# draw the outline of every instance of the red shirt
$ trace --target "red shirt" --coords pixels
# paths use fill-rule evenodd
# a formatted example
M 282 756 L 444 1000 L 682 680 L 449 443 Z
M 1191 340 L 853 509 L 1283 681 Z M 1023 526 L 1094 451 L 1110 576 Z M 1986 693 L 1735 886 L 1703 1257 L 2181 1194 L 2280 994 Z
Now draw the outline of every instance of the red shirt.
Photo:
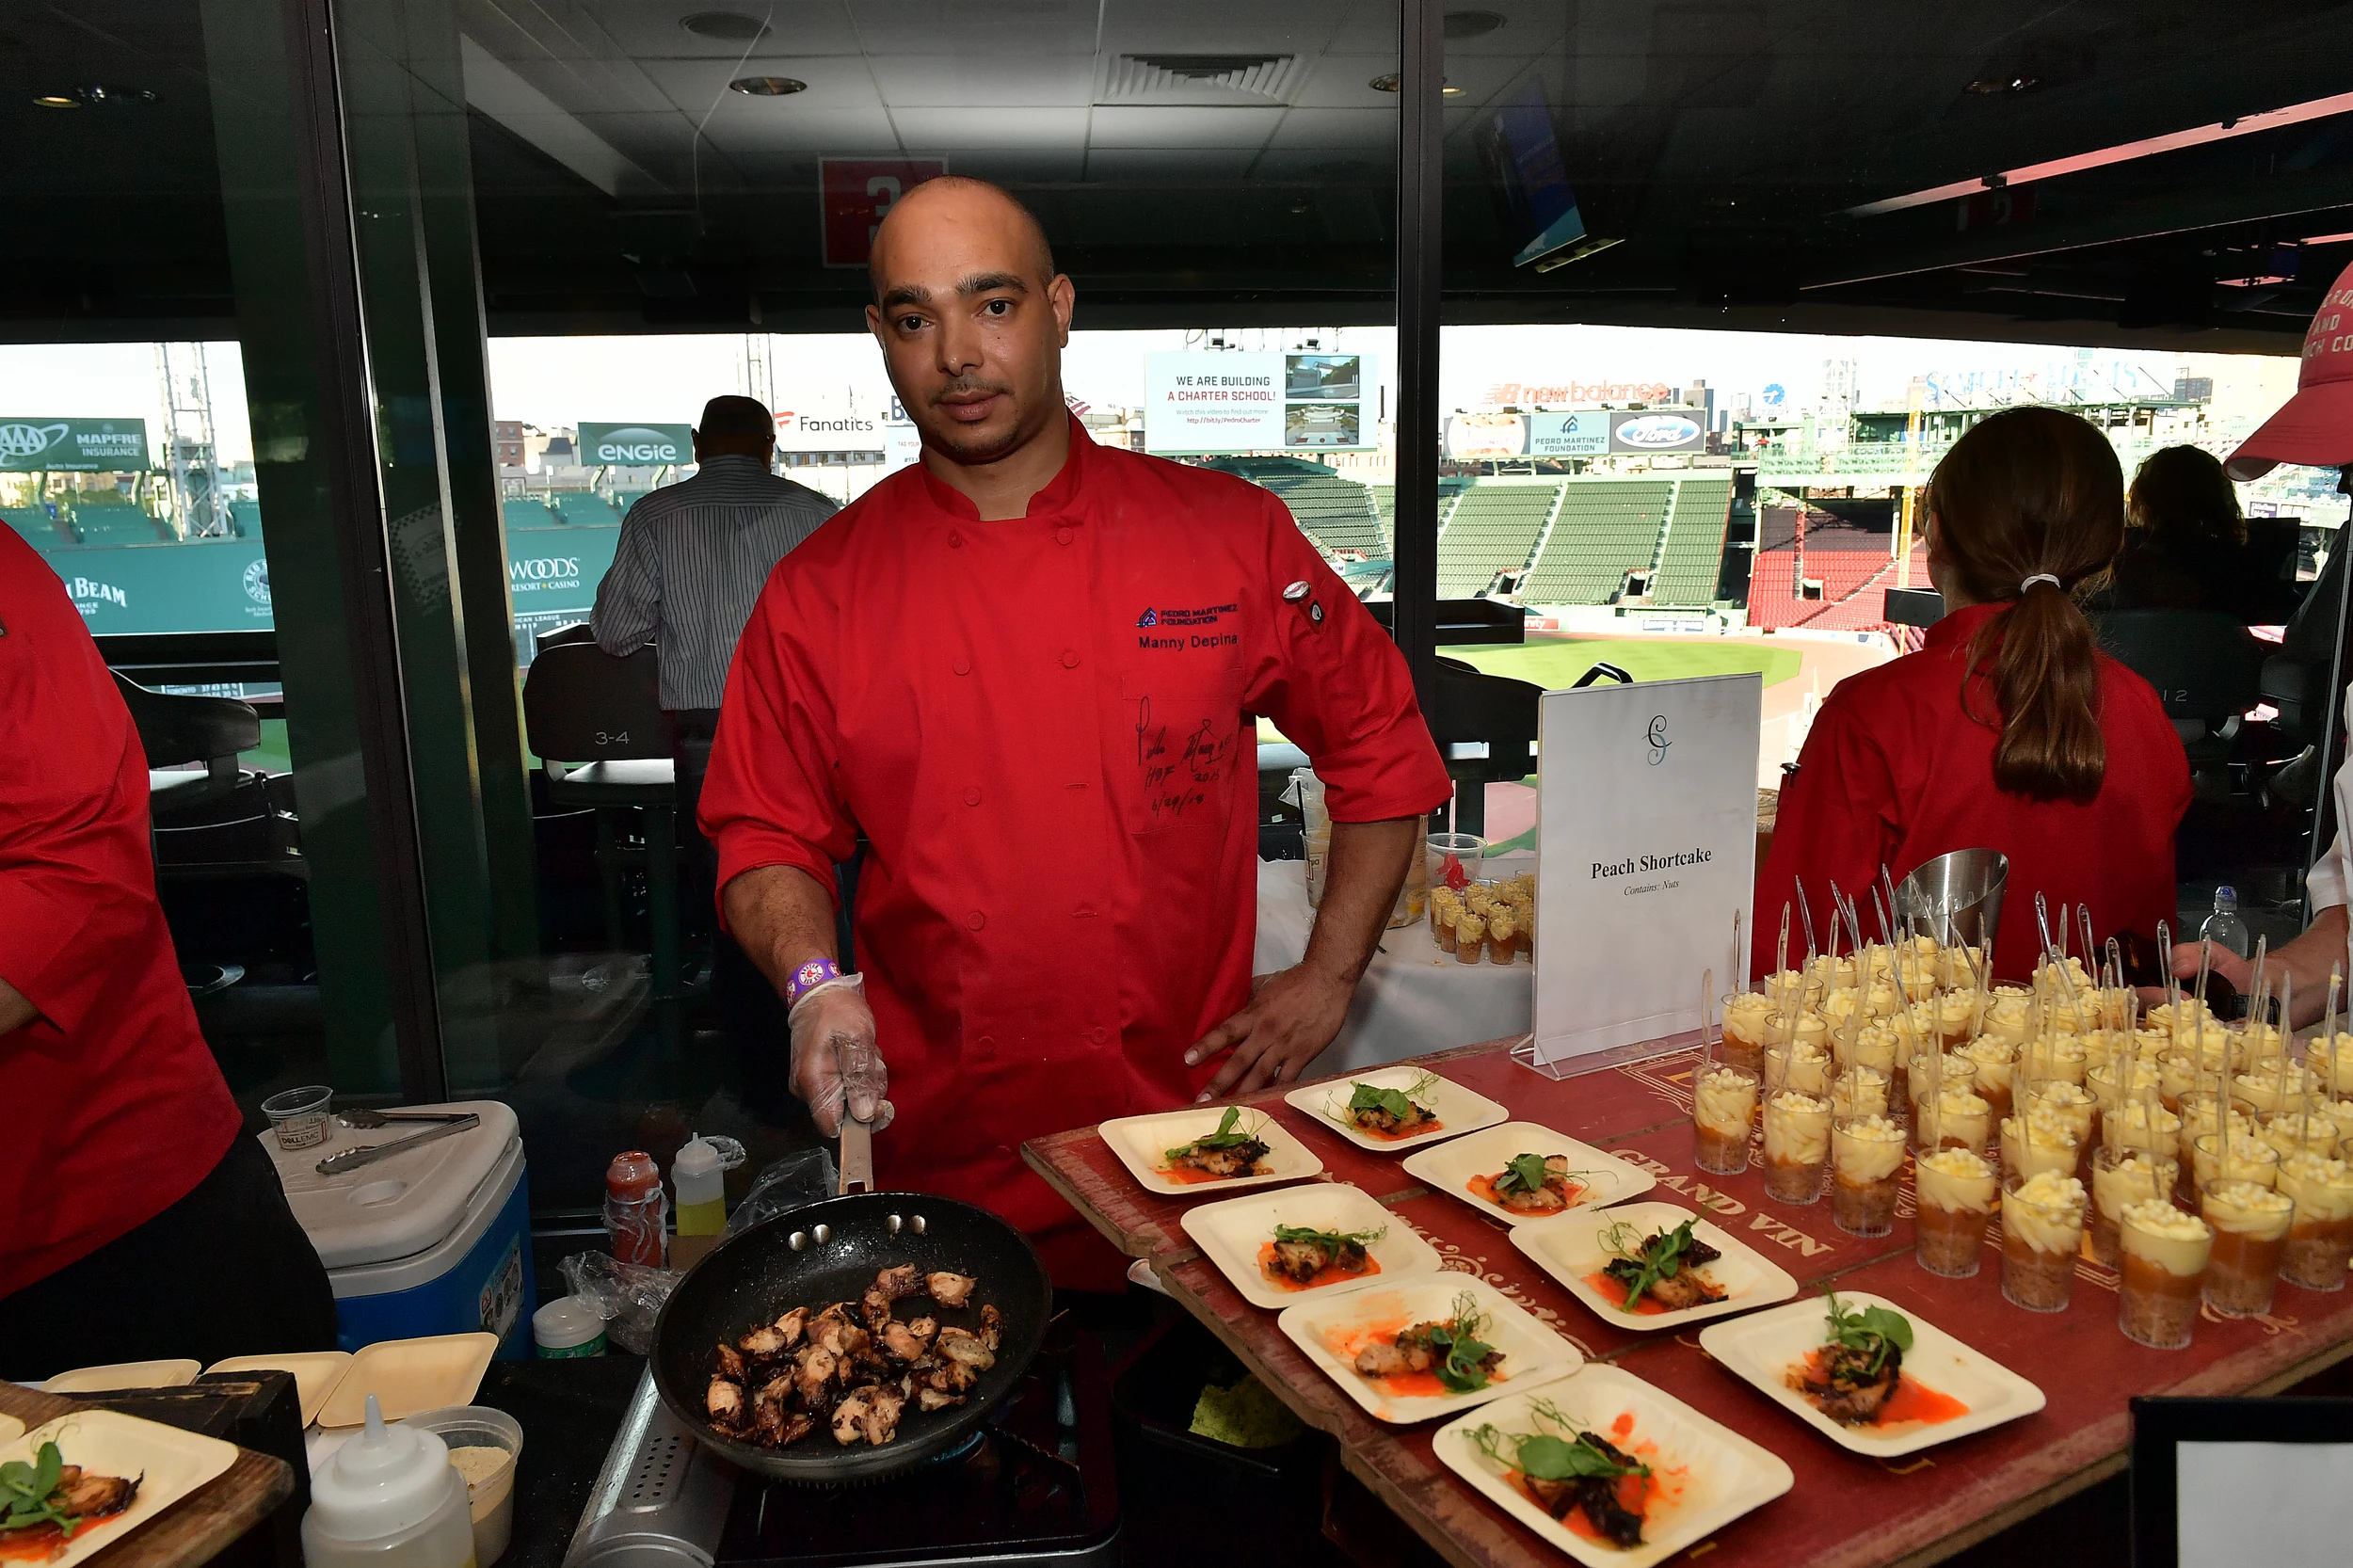
M 1255 927 L 1257 794 L 1251 713 L 1268 715 L 1314 759 L 1336 821 L 1388 820 L 1431 811 L 1451 792 L 1399 652 L 1270 493 L 1233 476 L 1095 445 L 1074 423 L 1069 461 L 1020 520 L 981 522 L 971 503 L 916 465 L 896 473 L 827 522 L 776 567 L 738 645 L 699 814 L 720 852 L 720 882 L 765 864 L 797 866 L 829 888 L 862 829 L 872 847 L 857 886 L 856 942 L 898 1117 L 874 1146 L 879 1181 L 984 1203 L 1033 1234 L 1076 1219 L 1015 1152 L 1028 1137 L 1188 1102 L 1216 1067 L 1185 1068 L 1183 1051 L 1248 999 Z
M 2089 803 L 2039 802 L 1995 788 L 1992 763 L 1998 731 L 1962 710 L 1962 669 L 1969 641 L 2003 605 L 1956 610 L 1929 630 L 1922 650 L 1842 680 L 1823 703 L 1801 754 L 1800 770 L 1784 784 L 1771 848 L 1758 879 L 1753 959 L 1758 975 L 1773 968 L 1783 904 L 1794 902 L 1793 878 L 1802 878 L 1819 936 L 1828 943 L 1831 882 L 1857 902 L 1867 940 L 1880 936 L 1868 892 L 1883 863 L 1897 882 L 1941 853 L 1988 847 L 2008 855 L 2009 869 L 1993 969 L 2001 980 L 2030 976 L 2041 948 L 2033 899 L 2045 893 L 2056 921 L 2060 905 L 2089 904 L 2097 941 L 2129 930 L 2153 938 L 2156 921 L 2174 919 L 2173 835 L 2191 797 L 2186 755 L 2154 692 L 2143 679 L 2101 654 L 2099 720 L 2106 750 L 2101 789 Z M 1980 680 L 1970 700 L 1979 714 L 1995 712 L 1991 688 Z M 1792 964 L 1802 956 L 1802 921 L 1793 915 Z
M 106 1245 L 181 1199 L 217 1164 L 242 1121 L 195 1018 L 155 891 L 150 848 L 147 764 L 130 717 L 96 647 L 56 574 L 12 530 L 0 525 L 0 975 L 40 1012 L 39 1019 L 0 1038 L 0 1102 L 8 1105 L 8 1157 L 0 1166 L 0 1296 L 23 1288 Z

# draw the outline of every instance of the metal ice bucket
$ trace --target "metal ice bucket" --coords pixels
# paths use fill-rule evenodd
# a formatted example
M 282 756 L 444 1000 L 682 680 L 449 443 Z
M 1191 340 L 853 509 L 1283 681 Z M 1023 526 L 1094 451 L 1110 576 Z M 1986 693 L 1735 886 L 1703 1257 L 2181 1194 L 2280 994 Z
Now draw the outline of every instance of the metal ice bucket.
M 1916 917 L 1940 942 L 1982 947 L 1990 954 L 1997 936 L 2009 868 L 2007 856 L 1989 849 L 1970 849 L 1945 854 L 1920 866 L 1896 888 L 1898 919 L 1908 927 Z

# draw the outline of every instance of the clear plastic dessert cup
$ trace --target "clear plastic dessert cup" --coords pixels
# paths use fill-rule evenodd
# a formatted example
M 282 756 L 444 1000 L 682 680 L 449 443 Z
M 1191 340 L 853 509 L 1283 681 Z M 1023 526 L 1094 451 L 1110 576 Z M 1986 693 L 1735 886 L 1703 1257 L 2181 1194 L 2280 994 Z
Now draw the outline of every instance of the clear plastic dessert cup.
M 1977 1151 L 1949 1147 L 1920 1157 L 1914 1163 L 1918 1205 L 1915 1222 L 1915 1258 L 1925 1271 L 1943 1277 L 1966 1278 L 1978 1272 L 1986 1230 L 1997 1192 L 1994 1169 Z
M 1832 1113 L 1829 1099 L 1785 1090 L 1769 1096 L 1763 1110 L 1765 1183 L 1768 1195 L 1784 1204 L 1807 1205 L 1817 1201 L 1830 1153 Z
M 1829 1085 L 1834 1117 L 1889 1114 L 1889 1080 L 1886 1073 L 1865 1066 L 1856 1066 L 1840 1073 Z
M 2213 1232 L 2210 1257 L 2201 1287 L 2205 1304 L 2218 1314 L 2234 1317 L 2261 1316 L 2270 1310 L 2294 1217 L 2295 1200 L 2272 1188 L 2248 1181 L 2227 1178 L 2208 1182 L 2201 1190 L 2201 1215 Z
M 2081 1247 L 2087 1202 L 2083 1184 L 2072 1175 L 2045 1169 L 2033 1175 L 2006 1178 L 2002 1202 L 2003 1230 L 2002 1292 L 2006 1300 L 2026 1311 L 2062 1312 L 2068 1304 L 2075 1261 Z
M 1743 1068 L 1762 1080 L 1766 1033 L 1773 1005 L 1770 998 L 1760 992 L 1733 992 L 1721 999 L 1721 1060 L 1728 1064 Z
M 1734 1175 L 1748 1169 L 1758 1097 L 1758 1080 L 1754 1070 L 1717 1062 L 1695 1079 L 1693 1117 L 1694 1162 L 1699 1171 L 1718 1175 Z
M 2166 1202 L 2178 1181 L 2178 1161 L 2169 1156 L 2153 1156 L 2149 1151 L 2127 1146 L 2095 1148 L 2091 1160 L 2091 1204 L 2087 1222 L 2087 1232 L 2094 1260 L 2110 1268 L 2120 1266 L 2119 1223 L 2121 1210 L 2128 1203 L 2147 1201 Z
M 1834 1116 L 1832 1128 L 1831 1163 L 1833 1221 L 1840 1230 L 1860 1237 L 1882 1237 L 1892 1230 L 1906 1144 L 1903 1128 L 1880 1113 Z
M 2219 1180 L 2243 1180 L 2266 1188 L 2275 1187 L 2281 1151 L 2245 1130 L 2231 1134 L 2226 1150 L 2223 1137 L 2213 1133 L 2201 1134 L 2193 1141 L 2192 1179 L 2196 1191 L 2202 1194 L 2210 1184 Z
M 2179 1349 L 2189 1345 L 2201 1310 L 2202 1279 L 2207 1268 L 2214 1235 L 2205 1221 L 2164 1202 L 2149 1200 L 2128 1204 L 2120 1215 L 2119 1232 L 2121 1265 L 2119 1293 L 2119 1328 L 2128 1339 L 2152 1349 Z
M 2345 1288 L 2349 1256 L 2353 1256 L 2353 1168 L 2346 1161 L 2305 1152 L 2283 1157 L 2278 1178 L 2278 1191 L 2294 1200 L 2296 1208 L 2281 1266 L 2281 1277 L 2301 1288 L 2324 1292 Z
M 1951 1053 L 1947 1064 L 1954 1058 L 1970 1063 L 1975 1069 L 1972 1089 L 1988 1103 L 1990 1120 L 1996 1126 L 2012 1113 L 2012 1081 L 2017 1051 L 2009 1043 L 1988 1036 L 1973 1041 Z M 1914 1099 L 1921 1091 L 1915 1084 Z

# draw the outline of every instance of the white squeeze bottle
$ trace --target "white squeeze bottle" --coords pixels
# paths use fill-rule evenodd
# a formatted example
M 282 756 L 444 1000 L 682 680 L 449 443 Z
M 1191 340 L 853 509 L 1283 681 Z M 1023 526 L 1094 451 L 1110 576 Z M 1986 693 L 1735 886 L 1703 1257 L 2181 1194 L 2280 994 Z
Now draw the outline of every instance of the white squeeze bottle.
M 671 1266 L 682 1270 L 690 1267 L 717 1243 L 725 1225 L 724 1162 L 720 1150 L 698 1135 L 681 1145 L 670 1170 L 677 1199 L 677 1236 L 671 1249 Z
M 375 1394 L 366 1399 L 364 1430 L 338 1448 L 311 1481 L 312 1501 L 300 1526 L 304 1568 L 474 1568 L 475 1559 L 466 1481 L 450 1461 L 445 1442 L 438 1434 L 404 1425 L 387 1427 Z

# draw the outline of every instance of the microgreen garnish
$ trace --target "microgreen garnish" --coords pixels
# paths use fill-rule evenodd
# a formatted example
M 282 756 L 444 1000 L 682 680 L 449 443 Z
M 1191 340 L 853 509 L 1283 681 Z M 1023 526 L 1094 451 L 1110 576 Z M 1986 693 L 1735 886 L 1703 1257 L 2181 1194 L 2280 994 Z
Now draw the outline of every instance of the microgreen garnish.
M 1370 1111 L 1379 1111 L 1402 1121 L 1416 1113 L 1415 1096 L 1424 1095 L 1438 1080 L 1435 1073 L 1426 1073 L 1403 1089 L 1388 1088 L 1362 1082 L 1351 1082 L 1352 1093 L 1346 1107 L 1350 1116 Z
M 65 1513 L 52 1505 L 49 1499 L 56 1493 L 63 1467 L 61 1452 L 54 1442 L 43 1442 L 31 1464 L 18 1460 L 0 1464 L 0 1505 L 5 1505 L 5 1512 L 0 1512 L 0 1529 L 18 1529 L 51 1523 L 70 1537 L 80 1523 L 79 1517 Z
M 1638 1462 L 1613 1458 L 1593 1433 L 1582 1430 L 1548 1400 L 1533 1401 L 1533 1413 L 1572 1435 L 1564 1438 L 1549 1432 L 1509 1433 L 1488 1422 L 1471 1432 L 1472 1440 L 1489 1459 L 1535 1480 L 1554 1481 L 1650 1475 L 1650 1467 Z M 1513 1450 L 1509 1458 L 1502 1451 L 1507 1443 Z
M 1231 1107 L 1225 1112 L 1215 1131 L 1166 1151 L 1166 1159 L 1180 1159 L 1190 1152 L 1231 1148 L 1257 1141 L 1257 1128 L 1246 1131 L 1237 1129 L 1241 1113 L 1240 1107 Z
M 1483 1315 L 1478 1311 L 1475 1298 L 1466 1292 L 1456 1297 L 1451 1319 L 1429 1327 L 1428 1342 L 1433 1351 L 1442 1353 L 1433 1369 L 1443 1385 L 1451 1392 L 1474 1391 L 1488 1386 L 1491 1380 L 1482 1363 L 1497 1348 L 1476 1336 L 1483 1327 Z
M 1622 1258 L 1639 1265 L 1638 1271 L 1626 1284 L 1620 1310 L 1633 1314 L 1643 1294 L 1657 1281 L 1676 1277 L 1692 1244 L 1696 1217 L 1642 1242 L 1639 1228 L 1627 1221 L 1617 1221 L 1604 1229 L 1598 1236 L 1605 1247 Z
M 1350 1244 L 1368 1246 L 1386 1236 L 1386 1227 L 1365 1231 L 1342 1233 L 1308 1226 L 1295 1226 L 1276 1224 L 1273 1237 L 1277 1243 L 1310 1242 L 1321 1244 L 1336 1254 Z
M 1494 1185 L 1500 1192 L 1521 1191 L 1530 1192 L 1541 1191 L 1545 1184 L 1546 1171 L 1545 1157 L 1536 1153 L 1521 1153 L 1508 1161 L 1505 1170 L 1495 1178 Z
M 1913 1329 L 1907 1317 L 1877 1305 L 1849 1312 L 1843 1311 L 1833 1289 L 1824 1287 L 1829 1311 L 1826 1342 L 1869 1356 L 1866 1376 L 1876 1376 L 1883 1368 L 1890 1351 L 1909 1352 L 1913 1346 Z

